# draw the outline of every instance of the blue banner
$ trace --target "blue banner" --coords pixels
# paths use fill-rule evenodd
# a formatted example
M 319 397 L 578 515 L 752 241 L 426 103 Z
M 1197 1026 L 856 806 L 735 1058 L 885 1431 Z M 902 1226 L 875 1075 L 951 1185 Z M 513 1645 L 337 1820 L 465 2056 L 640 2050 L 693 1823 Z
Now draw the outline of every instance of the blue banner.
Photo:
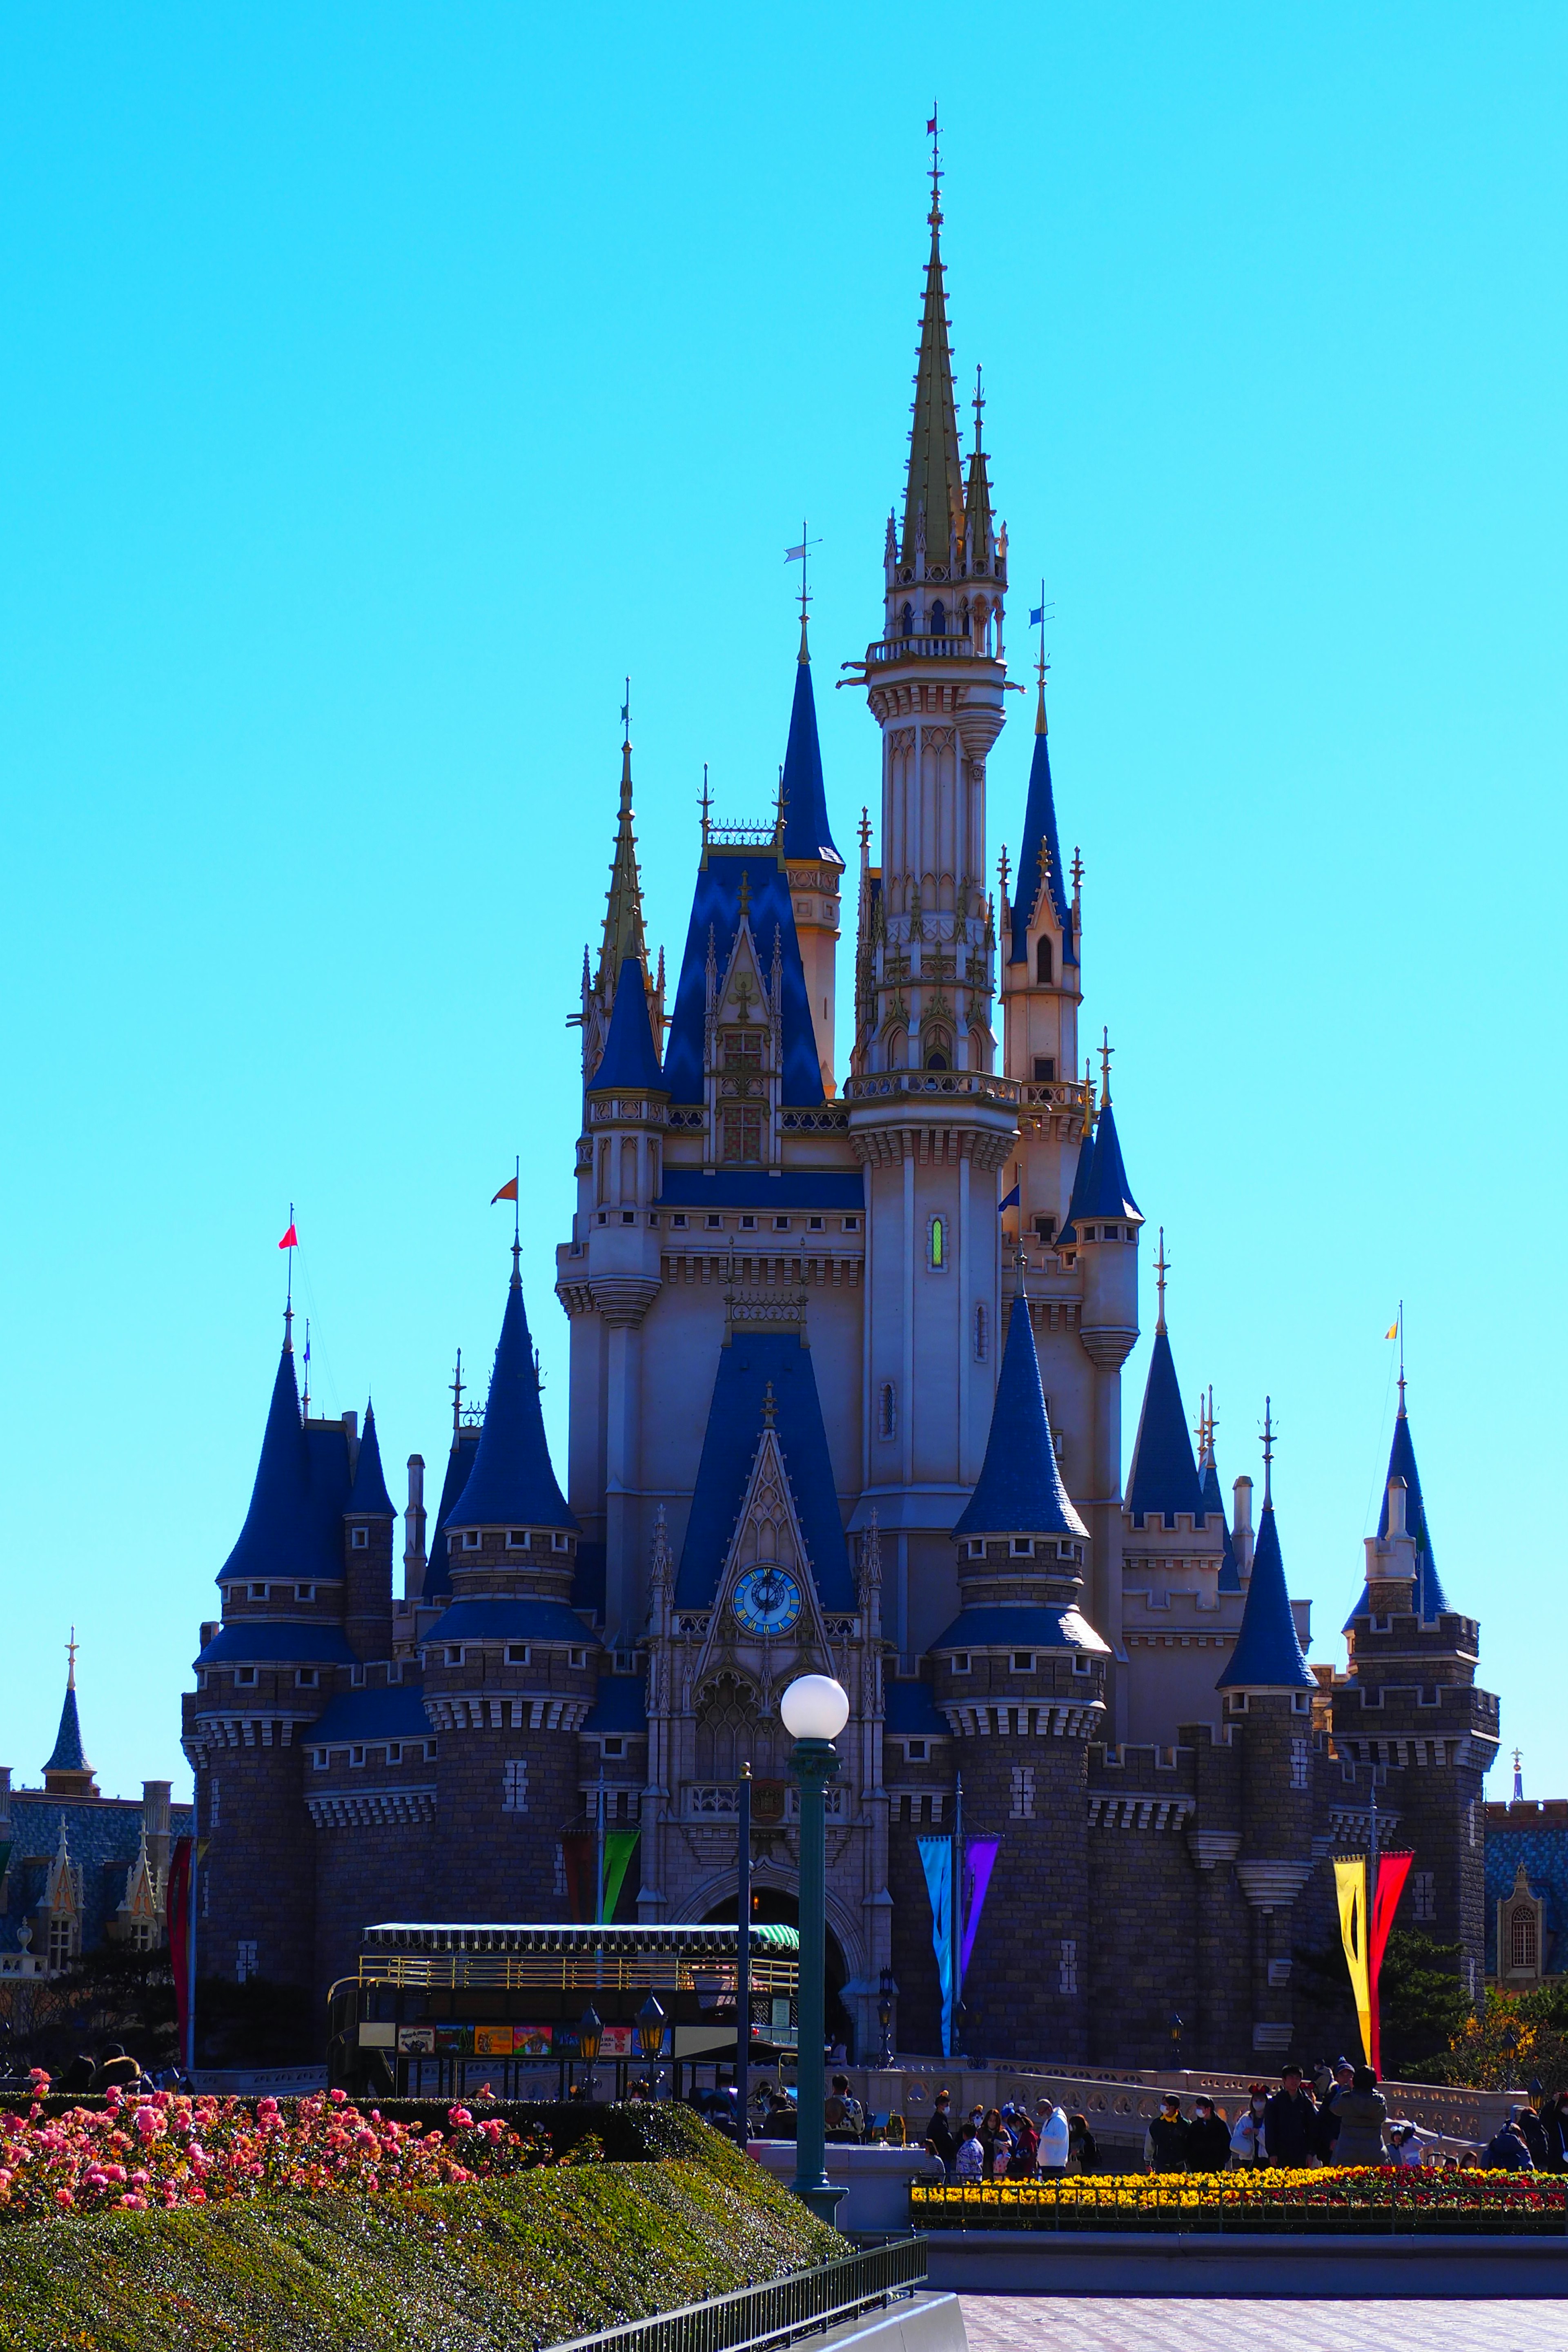
M 942 2000 L 942 2047 L 944 2057 L 952 2055 L 953 1991 L 952 1982 L 952 1845 L 949 1838 L 923 1837 L 918 1841 L 932 1913 L 932 1939 Z

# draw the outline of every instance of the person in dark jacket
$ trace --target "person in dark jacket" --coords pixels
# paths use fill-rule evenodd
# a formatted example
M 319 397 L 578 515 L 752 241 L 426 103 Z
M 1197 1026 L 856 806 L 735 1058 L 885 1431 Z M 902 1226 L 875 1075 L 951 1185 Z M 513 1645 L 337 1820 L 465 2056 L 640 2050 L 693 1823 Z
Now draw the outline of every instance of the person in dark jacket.
M 1192 2126 L 1181 2116 L 1179 2098 L 1170 2094 L 1163 2101 L 1161 2113 L 1151 2121 L 1147 2131 L 1152 2168 L 1156 2172 L 1184 2171 L 1188 2168 L 1188 2150 Z
M 55 2093 L 87 2093 L 92 2090 L 95 2075 L 94 2061 L 88 2054 L 79 2053 L 73 2057 L 64 2071 L 50 2085 Z
M 1269 2099 L 1266 2112 L 1264 2138 L 1267 2161 L 1275 2167 L 1300 2168 L 1311 2164 L 1318 2156 L 1319 2132 L 1318 2109 L 1305 2087 L 1301 2068 L 1293 2064 L 1282 2069 L 1280 2091 Z
M 1230 2159 L 1230 2128 L 1223 2112 L 1216 2110 L 1212 2099 L 1201 2095 L 1195 2100 L 1187 2144 L 1187 2168 L 1194 2171 L 1220 2172 L 1228 2170 Z
M 951 2093 L 943 2087 L 938 2091 L 926 2137 L 926 2148 L 942 2163 L 948 2180 L 952 2181 L 958 2143 L 951 2115 Z
M 1092 2173 L 1098 2166 L 1098 2144 L 1085 2115 L 1076 2112 L 1068 2117 L 1068 2169 L 1084 2173 Z
M 1546 2102 L 1542 2116 L 1546 2151 L 1545 2165 L 1548 2170 L 1560 2174 L 1568 2169 L 1568 2091 L 1560 2091 Z
M 1483 2169 L 1533 2170 L 1528 2145 L 1511 2113 L 1485 2149 L 1481 2161 Z
M 1531 2154 L 1532 2165 L 1537 2169 L 1545 2169 L 1547 2156 L 1547 2138 L 1542 2117 L 1533 2105 L 1526 2105 L 1515 2110 L 1515 2119 Z
M 1352 2091 L 1341 2096 L 1336 2112 L 1340 2128 L 1333 2153 L 1336 2165 L 1357 2167 L 1381 2167 L 1389 2161 L 1385 2135 L 1387 2105 L 1377 2089 L 1377 2074 L 1369 2065 L 1355 2068 Z

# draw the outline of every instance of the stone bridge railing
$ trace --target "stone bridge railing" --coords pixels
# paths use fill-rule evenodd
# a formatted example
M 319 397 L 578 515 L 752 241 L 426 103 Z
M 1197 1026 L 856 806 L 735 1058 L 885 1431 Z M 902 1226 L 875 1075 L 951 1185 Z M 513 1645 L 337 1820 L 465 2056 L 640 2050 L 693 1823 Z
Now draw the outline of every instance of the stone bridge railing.
M 1085 2114 L 1097 2137 L 1141 2147 L 1147 2123 L 1158 2111 L 1163 2095 L 1174 2090 L 1189 2113 L 1191 2099 L 1201 2093 L 1213 2096 L 1233 2122 L 1255 2079 L 1266 2079 L 1273 2090 L 1278 2076 L 1204 2070 L 1142 2071 L 1085 2068 L 1068 2072 L 1029 2066 L 983 2068 L 921 2062 L 896 2062 L 892 2069 L 848 2069 L 856 2093 L 874 2113 L 902 2113 L 912 2128 L 929 2117 L 935 2091 L 942 2084 L 952 2090 L 953 2111 L 1026 2101 L 1032 2114 L 1039 2099 L 1048 2095 L 1068 2112 Z M 1511 2105 L 1527 2101 L 1525 2090 L 1484 2092 L 1389 2080 L 1380 2084 L 1392 2119 L 1406 2119 L 1447 2149 L 1485 2146 Z

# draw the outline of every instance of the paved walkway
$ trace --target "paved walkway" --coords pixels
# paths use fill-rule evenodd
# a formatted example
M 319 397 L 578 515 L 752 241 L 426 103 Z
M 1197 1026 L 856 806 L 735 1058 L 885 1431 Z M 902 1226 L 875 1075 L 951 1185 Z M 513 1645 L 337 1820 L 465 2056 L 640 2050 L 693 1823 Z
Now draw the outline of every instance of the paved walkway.
M 965 2294 L 961 2299 L 970 2352 L 1032 2352 L 1047 2345 L 1063 2352 L 1230 2352 L 1237 2344 L 1289 2341 L 1321 2352 L 1365 2352 L 1376 2346 L 1419 2346 L 1421 2352 L 1516 2352 L 1522 2344 L 1538 2348 L 1568 2347 L 1568 2300 L 1426 2301 L 986 2296 Z

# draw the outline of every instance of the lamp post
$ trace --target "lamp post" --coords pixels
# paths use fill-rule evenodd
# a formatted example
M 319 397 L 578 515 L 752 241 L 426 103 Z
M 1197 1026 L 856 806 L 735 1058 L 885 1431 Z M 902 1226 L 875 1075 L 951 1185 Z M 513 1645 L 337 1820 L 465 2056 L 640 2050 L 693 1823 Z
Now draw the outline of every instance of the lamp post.
M 809 1675 L 799 1677 L 785 1689 L 780 1704 L 781 1721 L 795 1741 L 790 1768 L 800 1787 L 799 1875 L 799 1978 L 797 2009 L 797 2170 L 792 2191 L 831 2225 L 846 2189 L 828 2184 L 825 2158 L 825 2071 L 826 1881 L 825 1789 L 840 1764 L 832 1744 L 849 1718 L 849 1699 L 840 1685 L 828 1675 Z
M 652 1991 L 637 2014 L 636 2033 L 639 2055 L 647 2062 L 652 2063 L 654 2069 L 651 2086 L 654 2098 L 658 2094 L 658 2060 L 662 2052 L 665 2025 L 665 2012 L 656 1995 Z
M 889 1968 L 881 1970 L 878 2005 L 878 2016 L 882 2033 L 882 2063 L 885 2068 L 891 2066 L 893 2060 L 893 2045 L 892 2024 L 895 2002 L 900 1991 Z
M 591 2100 L 595 2090 L 595 2070 L 602 2044 L 604 2028 L 602 2021 L 591 2003 L 579 2021 L 578 2033 L 579 2054 L 588 2070 L 587 2093 Z

